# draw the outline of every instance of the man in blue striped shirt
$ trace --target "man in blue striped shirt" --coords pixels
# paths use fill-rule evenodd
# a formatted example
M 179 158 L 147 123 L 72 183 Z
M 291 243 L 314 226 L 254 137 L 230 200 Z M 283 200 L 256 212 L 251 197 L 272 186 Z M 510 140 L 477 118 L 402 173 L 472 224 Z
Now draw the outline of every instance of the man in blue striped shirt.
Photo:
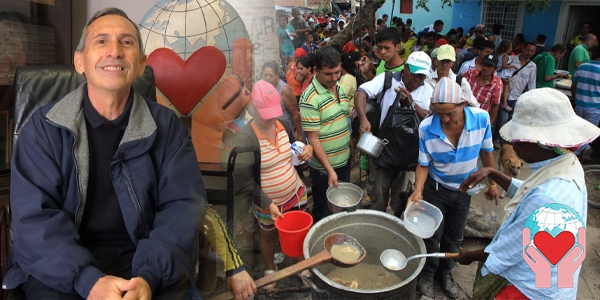
M 579 66 L 572 78 L 571 92 L 575 101 L 575 113 L 582 118 L 595 125 L 600 124 L 600 50 L 596 54 L 595 60 L 590 61 Z M 599 149 L 592 154 L 594 158 L 600 157 Z M 584 147 L 588 148 L 589 146 Z
M 419 128 L 420 148 L 416 176 L 415 189 L 407 202 L 418 201 L 422 198 L 439 208 L 444 216 L 444 219 L 432 237 L 424 240 L 428 253 L 443 252 L 458 252 L 462 240 L 470 205 L 471 196 L 459 190 L 459 186 L 469 175 L 477 170 L 477 161 L 480 156 L 485 167 L 494 167 L 492 136 L 489 114 L 485 111 L 476 107 L 468 106 L 468 98 L 457 83 L 444 76 L 437 84 L 430 105 L 433 113 L 422 121 Z M 434 297 L 433 278 L 436 274 L 444 292 L 453 298 L 457 298 L 459 289 L 450 273 L 456 263 L 451 259 L 428 258 L 419 278 L 418 290 L 430 299 Z M 486 196 L 492 199 L 499 197 L 495 182 L 489 180 Z
M 567 97 L 560 92 L 550 88 L 540 88 L 523 94 L 517 102 L 513 119 L 500 129 L 500 134 L 503 139 L 512 144 L 517 155 L 531 167 L 532 174 L 524 181 L 509 177 L 493 168 L 485 168 L 470 175 L 460 186 L 460 190 L 465 191 L 486 177 L 494 180 L 506 191 L 511 200 L 505 207 L 505 219 L 488 248 L 470 251 L 462 248 L 456 261 L 462 264 L 469 264 L 474 261 L 485 262 L 474 284 L 474 299 L 576 299 L 579 273 L 585 256 L 585 226 L 587 218 L 587 194 L 583 168 L 572 151 L 600 136 L 600 129 L 579 117 L 574 112 Z M 547 207 L 563 207 L 565 211 L 576 213 L 580 217 L 582 224 L 574 218 L 558 218 L 557 228 L 563 228 L 558 232 L 550 232 L 553 239 L 565 231 L 572 232 L 574 239 L 573 244 L 558 262 L 544 256 L 543 245 L 535 237 L 538 232 L 531 232 L 526 223 L 534 217 L 536 212 Z

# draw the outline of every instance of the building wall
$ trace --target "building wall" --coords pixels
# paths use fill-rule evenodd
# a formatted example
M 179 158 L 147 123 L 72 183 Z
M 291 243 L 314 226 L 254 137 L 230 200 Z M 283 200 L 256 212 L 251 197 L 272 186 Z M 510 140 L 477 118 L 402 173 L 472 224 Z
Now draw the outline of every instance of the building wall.
M 395 5 L 392 0 L 387 0 L 382 7 L 377 10 L 376 15 L 377 19 L 381 18 L 384 13 L 389 15 L 388 26 L 394 16 L 400 17 L 405 22 L 410 18 L 413 22 L 413 27 L 416 31 L 420 31 L 425 26 L 433 24 L 435 20 L 440 19 L 444 22 L 444 28 L 443 33 L 446 33 L 453 25 L 453 11 L 451 7 L 447 6 L 443 8 L 441 6 L 439 0 L 430 0 L 428 7 L 431 12 L 426 12 L 423 8 L 416 9 L 417 0 L 413 0 L 413 14 L 400 14 L 400 0 L 395 0 Z M 393 9 L 393 15 L 392 12 L 392 5 Z
M 304 4 L 304 0 L 275 0 L 274 3 L 275 5 L 284 6 L 299 6 L 297 7 L 305 6 Z

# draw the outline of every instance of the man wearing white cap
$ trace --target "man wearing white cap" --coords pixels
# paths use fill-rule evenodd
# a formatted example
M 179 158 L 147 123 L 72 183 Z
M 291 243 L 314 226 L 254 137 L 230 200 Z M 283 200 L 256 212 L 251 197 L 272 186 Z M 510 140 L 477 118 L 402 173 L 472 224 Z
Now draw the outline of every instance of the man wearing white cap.
M 400 101 L 402 105 L 409 106 L 413 103 L 419 119 L 423 119 L 429 109 L 429 102 L 433 89 L 423 83 L 429 71 L 431 61 L 425 52 L 419 51 L 411 54 L 406 63 L 408 67 L 401 71 L 392 74 L 392 85 L 394 90 L 388 89 L 383 96 L 380 104 L 381 116 L 378 124 L 370 124 L 366 116 L 366 98 L 374 98 L 384 90 L 385 73 L 378 75 L 374 79 L 363 84 L 358 88 L 355 94 L 355 105 L 360 123 L 360 133 L 371 132 L 371 128 L 375 126 L 379 129 L 395 100 L 397 96 L 402 97 Z M 391 188 L 392 197 L 391 206 L 397 213 L 401 213 L 404 208 L 400 203 L 400 191 L 405 190 L 409 181 L 414 183 L 414 172 L 407 172 L 403 169 L 389 169 L 378 166 L 375 159 L 371 159 L 369 183 L 367 190 L 373 201 L 371 208 L 381 211 L 386 211 Z M 406 148 L 402 145 L 396 145 L 390 144 L 386 146 L 401 151 Z M 415 150 L 414 156 L 418 155 Z
M 523 181 L 509 177 L 491 167 L 487 167 L 472 174 L 461 184 L 460 190 L 465 191 L 486 177 L 495 181 L 507 192 L 507 197 L 511 198 L 505 209 L 505 219 L 489 246 L 484 249 L 469 251 L 461 248 L 460 255 L 455 260 L 462 264 L 468 264 L 474 261 L 485 262 L 481 269 L 482 281 L 476 281 L 475 285 L 486 283 L 485 295 L 478 295 L 473 298 L 493 298 L 499 295 L 506 295 L 515 299 L 576 299 L 580 266 L 585 256 L 585 228 L 573 229 L 575 238 L 574 245 L 555 267 L 541 254 L 535 245 L 530 243 L 532 233 L 525 225 L 530 216 L 541 206 L 552 204 L 567 206 L 580 216 L 584 227 L 587 219 L 587 193 L 583 169 L 577 158 L 571 151 L 591 142 L 600 135 L 600 129 L 575 114 L 567 97 L 562 93 L 550 88 L 541 88 L 524 93 L 517 101 L 513 118 L 500 129 L 500 134 L 503 139 L 512 144 L 517 155 L 532 167 L 532 174 Z M 537 277 L 534 270 L 543 270 Z
M 468 106 L 468 99 L 459 86 L 447 77 L 442 77 L 436 86 L 431 103 L 433 113 L 422 121 L 419 128 L 419 140 L 420 148 L 416 176 L 415 189 L 407 202 L 413 201 L 418 205 L 418 200 L 423 199 L 439 208 L 444 216 L 444 220 L 431 238 L 424 240 L 428 253 L 443 252 L 457 252 L 462 241 L 470 204 L 471 196 L 464 192 L 459 191 L 459 186 L 471 173 L 476 171 L 478 158 L 481 158 L 484 167 L 494 167 L 493 156 L 492 134 L 489 115 L 486 111 L 473 106 Z M 453 298 L 458 296 L 458 287 L 452 277 L 451 272 L 455 264 L 451 259 L 428 258 L 418 280 L 418 290 L 426 296 L 432 298 L 434 294 L 433 283 L 434 275 L 438 275 L 442 288 L 447 295 Z M 491 199 L 498 197 L 498 191 L 495 183 L 489 179 L 485 196 Z

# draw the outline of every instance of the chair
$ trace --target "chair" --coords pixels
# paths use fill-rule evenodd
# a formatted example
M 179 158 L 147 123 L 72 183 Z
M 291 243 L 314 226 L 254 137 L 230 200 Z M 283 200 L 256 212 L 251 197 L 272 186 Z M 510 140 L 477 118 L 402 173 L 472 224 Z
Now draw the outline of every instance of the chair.
M 85 77 L 81 74 L 77 73 L 72 65 L 42 65 L 38 66 L 26 66 L 18 67 L 15 73 L 15 102 L 13 138 L 13 145 L 16 141 L 20 131 L 29 119 L 32 114 L 39 108 L 47 104 L 60 99 L 75 89 L 85 81 Z M 144 74 L 133 82 L 133 88 L 145 98 L 151 100 L 156 101 L 156 90 L 153 69 L 147 65 Z

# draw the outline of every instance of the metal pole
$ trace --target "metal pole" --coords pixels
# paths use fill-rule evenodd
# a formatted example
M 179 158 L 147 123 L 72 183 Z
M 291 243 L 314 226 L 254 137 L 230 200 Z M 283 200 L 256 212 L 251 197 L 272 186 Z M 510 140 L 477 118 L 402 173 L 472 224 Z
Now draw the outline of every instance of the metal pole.
M 392 8 L 391 12 L 389 16 L 390 23 L 390 27 L 392 25 L 391 23 L 393 19 L 394 12 L 395 0 L 393 0 L 392 3 Z

